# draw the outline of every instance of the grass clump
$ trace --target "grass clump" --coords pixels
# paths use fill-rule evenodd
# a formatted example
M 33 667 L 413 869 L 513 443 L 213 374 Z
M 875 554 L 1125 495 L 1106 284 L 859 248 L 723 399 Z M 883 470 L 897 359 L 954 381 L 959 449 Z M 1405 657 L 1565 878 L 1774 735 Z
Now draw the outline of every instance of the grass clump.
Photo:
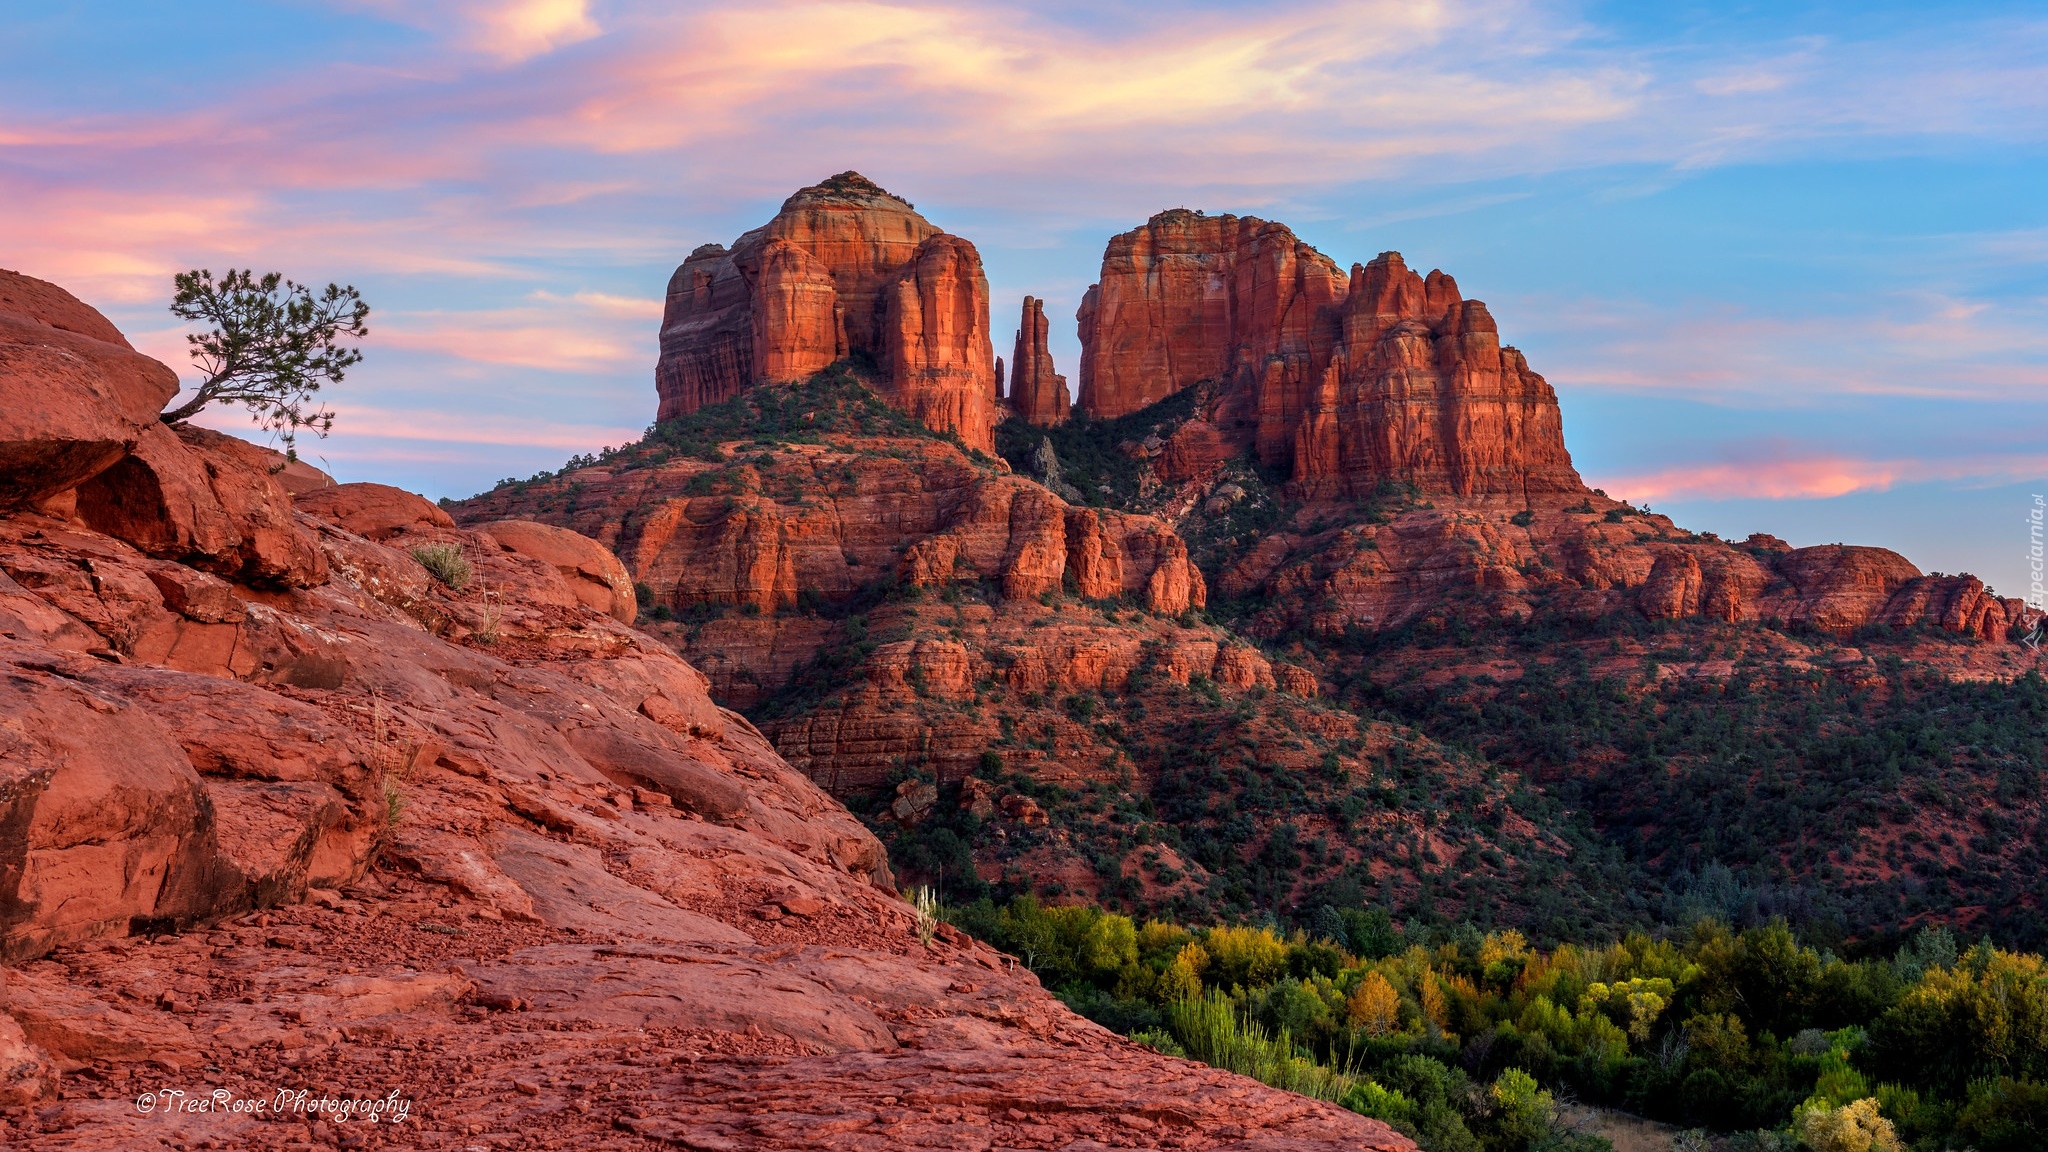
M 473 568 L 458 545 L 435 544 L 416 547 L 411 550 L 412 557 L 435 578 L 454 591 L 460 591 L 467 586 L 473 575 Z

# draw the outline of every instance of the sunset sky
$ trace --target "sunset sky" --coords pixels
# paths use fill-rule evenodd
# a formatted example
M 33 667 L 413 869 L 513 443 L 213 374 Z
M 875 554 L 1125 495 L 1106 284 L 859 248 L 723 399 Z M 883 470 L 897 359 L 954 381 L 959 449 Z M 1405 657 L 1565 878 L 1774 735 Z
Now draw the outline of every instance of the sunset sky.
M 1897 547 L 1927 571 L 1976 571 L 2008 595 L 2027 593 L 2025 511 L 2048 484 L 2048 17 L 2040 4 L 1095 3 L 608 3 L 601 0 L 152 4 L 129 2 L 0 7 L 0 265 L 63 283 L 176 368 L 188 367 L 167 302 L 174 270 L 241 266 L 357 285 L 375 309 L 366 360 L 331 397 L 341 419 L 308 453 L 337 475 L 459 497 L 635 435 L 652 419 L 656 330 L 665 280 L 689 249 L 757 226 L 798 186 L 856 168 L 981 249 L 1002 353 L 1025 293 L 1046 298 L 1056 363 L 1072 377 L 1078 352 L 1072 316 L 1109 236 L 1173 205 L 1277 218 L 1344 265 L 1389 249 L 1454 274 L 1561 394 L 1569 446 L 1587 481 L 1702 530 Z

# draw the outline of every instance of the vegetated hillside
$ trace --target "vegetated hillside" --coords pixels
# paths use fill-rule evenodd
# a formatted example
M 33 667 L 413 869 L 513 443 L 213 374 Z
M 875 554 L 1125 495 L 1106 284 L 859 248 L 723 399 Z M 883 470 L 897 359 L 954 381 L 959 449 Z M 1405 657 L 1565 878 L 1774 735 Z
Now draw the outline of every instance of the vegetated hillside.
M 1521 646 L 1510 628 L 1494 640 L 1521 650 L 1490 674 L 1437 681 L 1416 649 L 1442 642 L 1424 634 L 1364 641 L 1339 694 L 1356 706 L 1401 717 L 1437 738 L 1522 772 L 1598 824 L 1602 839 L 1665 881 L 1668 917 L 1713 914 L 1740 921 L 1776 913 L 1792 917 L 1821 939 L 1878 934 L 1931 918 L 2035 948 L 2048 939 L 2048 874 L 2042 858 L 2044 769 L 2048 769 L 2048 684 L 2036 669 L 2009 680 L 1958 679 L 1916 656 L 1982 644 L 1950 636 L 1867 637 L 1860 652 L 1819 636 L 1800 644 L 1737 626 L 1654 628 L 1623 618 L 1607 638 L 1559 627 L 1546 644 Z M 1469 667 L 1471 651 L 1436 653 Z
M 1585 1112 L 1556 1106 L 1569 1099 L 1619 1108 L 1689 1129 L 1673 1147 L 1741 1152 L 1803 1148 L 2034 1150 L 2048 1137 L 2048 967 L 2039 955 L 1959 942 L 1946 928 L 1925 928 L 1895 950 L 1851 960 L 1811 946 L 1779 920 L 1738 932 L 1709 919 L 1664 940 L 1641 934 L 1532 949 L 1520 933 L 1458 924 L 1395 924 L 1382 910 L 1344 912 L 1312 932 L 1283 935 L 1268 928 L 1141 923 L 1088 906 L 1047 906 L 1025 898 L 952 908 L 950 919 L 1025 961 L 1072 1006 L 1143 1043 L 1339 1103 L 1394 1124 L 1430 1152 L 1602 1149 Z
M 1332 701 L 1361 716 L 1397 722 L 1542 792 L 1556 820 L 1545 831 L 1580 844 L 1580 862 L 1606 854 L 1630 891 L 1647 893 L 1632 922 L 1684 926 L 1705 913 L 1748 924 L 1784 914 L 1820 940 L 1885 936 L 1930 918 L 2038 948 L 2048 936 L 2041 862 L 2042 770 L 2048 767 L 2048 712 L 2036 657 L 2027 646 L 1918 626 L 1867 625 L 1846 638 L 1810 626 L 1652 618 L 1620 599 L 1597 611 L 1553 599 L 1526 616 L 1503 615 L 1483 580 L 1410 592 L 1420 610 L 1382 629 L 1301 608 L 1301 585 L 1248 589 L 1231 575 L 1272 540 L 1364 529 L 1397 533 L 1455 507 L 1455 501 L 1394 489 L 1336 506 L 1293 499 L 1286 484 L 1261 484 L 1247 457 L 1230 457 L 1197 479 L 1175 481 L 1171 442 L 1193 412 L 1187 392 L 1113 421 L 1077 420 L 1050 430 L 1001 425 L 998 451 L 1028 467 L 1041 439 L 1057 449 L 1063 481 L 1084 492 L 1134 493 L 1150 507 L 1172 512 L 1212 590 L 1207 616 L 1259 641 L 1268 655 L 1316 670 Z M 1571 938 L 1574 919 L 1614 904 L 1543 886 L 1520 912 L 1499 917 L 1554 938 Z M 1625 527 L 1650 519 L 1631 508 L 1615 519 Z
M 1377 902 L 1405 916 L 1468 916 L 1554 938 L 1630 925 L 1685 926 L 1701 906 L 1750 922 L 1781 910 L 1818 938 L 1866 940 L 1930 916 L 2037 937 L 2037 892 L 2007 874 L 2033 865 L 2035 747 L 2005 704 L 2037 657 L 2014 642 L 2041 614 L 1967 576 L 1924 572 L 1890 550 L 1699 534 L 1584 484 L 1570 460 L 1557 394 L 1446 272 L 1412 270 L 1397 252 L 1344 268 L 1275 221 L 1174 209 L 1112 239 L 1079 314 L 1078 403 L 1066 419 L 1031 306 L 1016 368 L 1028 379 L 1000 426 L 978 340 L 923 342 L 944 364 L 898 353 L 927 319 L 901 291 L 909 246 L 875 264 L 832 237 L 908 236 L 933 263 L 934 299 L 959 291 L 957 338 L 983 331 L 966 243 L 909 216 L 908 205 L 851 176 L 800 192 L 765 231 L 691 255 L 672 284 L 657 385 L 667 420 L 640 442 L 455 505 L 465 523 L 529 515 L 611 545 L 641 584 L 648 623 L 707 672 L 718 699 L 756 718 L 784 757 L 863 812 L 914 874 L 958 893 L 1025 889 L 1208 916 L 1308 921 Z M 1963 699 L 1986 716 L 1984 742 L 1943 728 Z M 1903 823 L 1939 791 L 1947 815 L 1912 839 Z M 1874 721 L 1875 745 L 1848 739 Z
M 1140 592 L 1084 596 L 1073 573 L 1054 565 L 1024 584 L 1013 511 L 994 523 L 975 511 L 998 489 L 1011 504 L 1037 488 L 872 397 L 851 364 L 798 386 L 759 388 L 656 427 L 644 440 L 456 506 L 465 521 L 523 514 L 568 525 L 617 547 L 647 587 L 645 623 L 708 672 L 717 696 L 759 722 L 784 756 L 847 801 L 889 845 L 899 868 L 957 900 L 1027 891 L 1202 921 L 1275 918 L 1292 924 L 1372 904 L 1401 916 L 1519 927 L 1542 940 L 1584 938 L 1633 926 L 1683 926 L 1708 910 L 1746 924 L 1782 913 L 1822 939 L 1882 937 L 1929 915 L 2036 941 L 2030 838 L 2036 816 L 2022 708 L 1995 751 L 1933 773 L 1945 692 L 1983 702 L 2023 701 L 2025 685 L 1949 682 L 1940 668 L 1980 676 L 2019 649 L 1921 629 L 1867 637 L 1858 653 L 1816 630 L 1649 620 L 1626 604 L 1598 617 L 1467 623 L 1450 593 L 1434 619 L 1383 630 L 1247 635 L 1269 605 L 1255 594 L 1176 612 L 1149 611 Z M 1441 511 L 1412 488 L 1310 509 L 1248 468 L 1175 483 L 1144 441 L 1173 437 L 1179 398 L 1117 420 L 998 427 L 998 451 L 1027 475 L 1049 443 L 1071 496 L 1059 518 L 1127 510 L 1172 518 L 1211 588 L 1280 524 L 1381 526 Z M 987 566 L 936 571 L 919 557 L 979 533 L 1009 534 Z M 1877 738 L 1897 756 L 1867 755 L 1854 733 L 1918 699 L 1918 728 Z M 650 532 L 703 521 L 685 560 L 649 549 Z M 1912 830 L 1898 821 L 1921 816 L 1929 787 L 1942 788 L 1948 824 Z M 1899 696 L 1877 687 L 1889 670 L 1913 681 Z

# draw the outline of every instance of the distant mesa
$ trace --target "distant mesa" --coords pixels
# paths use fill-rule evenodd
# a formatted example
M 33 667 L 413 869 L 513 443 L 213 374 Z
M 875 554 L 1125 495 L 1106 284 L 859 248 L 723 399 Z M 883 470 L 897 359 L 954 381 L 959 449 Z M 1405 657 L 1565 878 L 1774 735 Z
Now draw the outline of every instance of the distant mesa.
M 974 245 L 938 229 L 903 200 L 850 170 L 793 194 L 770 222 L 741 236 L 730 250 L 714 243 L 697 248 L 676 271 L 668 287 L 656 376 L 661 421 L 725 400 L 758 383 L 800 381 L 840 358 L 866 359 L 875 368 L 877 392 L 933 429 L 957 434 L 969 447 L 992 451 L 997 393 L 986 276 Z

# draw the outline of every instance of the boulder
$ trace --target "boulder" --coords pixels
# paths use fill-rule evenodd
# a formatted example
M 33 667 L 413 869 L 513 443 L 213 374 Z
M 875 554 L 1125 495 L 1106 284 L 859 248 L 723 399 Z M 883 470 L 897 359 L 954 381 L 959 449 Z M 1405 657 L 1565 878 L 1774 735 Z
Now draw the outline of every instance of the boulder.
M 178 389 L 177 377 L 169 368 L 135 351 L 104 317 L 56 285 L 0 269 L 0 415 L 0 510 L 22 507 L 55 496 L 104 471 L 131 449 Z
M 0 685 L 0 816 L 0 887 L 8 896 L 0 921 L 0 960 L 39 955 L 57 945 L 109 934 L 126 934 L 131 922 L 171 919 L 199 911 L 213 851 L 209 809 L 199 777 L 175 742 L 144 711 L 34 666 L 35 649 L 0 641 L 5 673 Z
M 435 529 L 452 529 L 456 526 L 448 513 L 422 496 L 383 484 L 358 482 L 319 488 L 298 494 L 293 505 L 300 511 L 372 540 L 385 541 L 404 533 Z
M 29 1042 L 20 1025 L 10 1016 L 0 1012 L 0 1108 L 14 1108 L 30 1104 L 41 1098 L 54 1082 L 55 1072 L 46 1054 Z
M 292 498 L 269 468 L 275 453 L 219 432 L 184 424 L 173 430 L 158 423 L 139 432 L 133 451 L 77 489 L 76 514 L 94 529 L 127 542 L 155 557 L 184 561 L 240 583 L 272 587 L 312 587 L 327 580 L 325 555 L 293 519 Z
M 586 605 L 630 625 L 636 618 L 639 610 L 633 580 L 621 561 L 605 546 L 572 530 L 529 520 L 497 520 L 476 526 L 508 550 L 553 565 Z

